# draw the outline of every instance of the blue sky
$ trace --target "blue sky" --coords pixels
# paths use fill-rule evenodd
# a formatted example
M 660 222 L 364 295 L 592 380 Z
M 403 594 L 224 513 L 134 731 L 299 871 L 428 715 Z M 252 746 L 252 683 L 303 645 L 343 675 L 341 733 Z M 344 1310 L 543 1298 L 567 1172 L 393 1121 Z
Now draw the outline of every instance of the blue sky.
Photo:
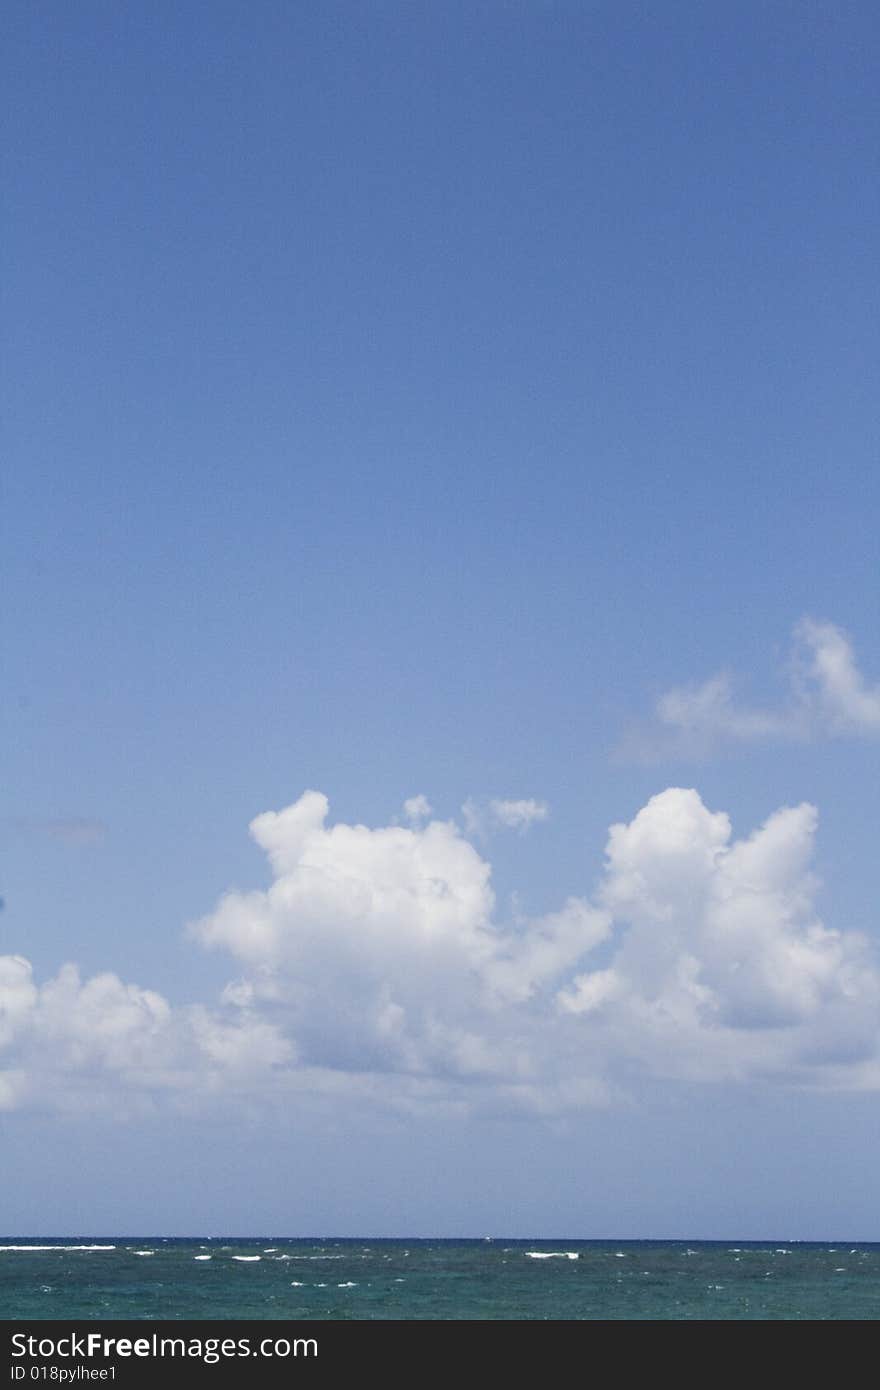
M 5 21 L 4 728 L 2 953 L 33 964 L 8 966 L 0 996 L 5 1138 L 17 1190 L 1 1224 L 8 1230 L 199 1229 L 478 1234 L 880 1235 L 869 1179 L 880 1083 L 876 841 L 880 715 L 877 560 L 877 12 L 868 3 L 616 4 L 26 4 L 12 2 Z M 289 818 L 254 842 L 253 818 L 296 804 L 309 788 L 327 796 L 301 833 Z M 815 806 L 773 822 L 751 855 L 736 848 L 779 810 Z M 403 802 L 421 793 L 433 810 L 407 818 Z

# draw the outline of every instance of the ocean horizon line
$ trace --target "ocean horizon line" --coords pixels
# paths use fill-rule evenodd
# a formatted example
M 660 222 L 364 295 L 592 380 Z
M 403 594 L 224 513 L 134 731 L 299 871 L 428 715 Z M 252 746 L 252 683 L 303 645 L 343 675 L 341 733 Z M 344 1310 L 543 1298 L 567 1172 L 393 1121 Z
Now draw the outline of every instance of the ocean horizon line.
M 0 1250 L 5 1242 L 13 1243 L 57 1241 L 64 1244 L 74 1241 L 107 1242 L 145 1241 L 174 1242 L 239 1242 L 292 1241 L 307 1243 L 357 1243 L 365 1241 L 393 1243 L 487 1243 L 510 1242 L 514 1244 L 541 1243 L 567 1243 L 606 1245 L 719 1245 L 735 1241 L 743 1246 L 773 1244 L 791 1246 L 827 1245 L 832 1244 L 879 1245 L 880 1237 L 859 1237 L 850 1235 L 798 1237 L 774 1235 L 744 1236 L 740 1235 L 694 1236 L 647 1235 L 643 1236 L 552 1234 L 512 1235 L 508 1233 L 456 1235 L 402 1233 L 396 1234 L 355 1233 L 346 1235 L 322 1233 L 282 1234 L 274 1232 L 226 1233 L 206 1234 L 202 1232 L 174 1233 L 83 1231 L 61 1234 L 57 1232 L 0 1233 Z

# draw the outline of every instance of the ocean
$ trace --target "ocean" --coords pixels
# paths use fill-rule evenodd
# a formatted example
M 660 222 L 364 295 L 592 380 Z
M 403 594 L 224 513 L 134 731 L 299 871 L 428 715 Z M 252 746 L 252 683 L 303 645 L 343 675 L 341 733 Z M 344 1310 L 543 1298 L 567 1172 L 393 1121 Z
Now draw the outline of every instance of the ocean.
M 214 1238 L 7 1238 L 0 1242 L 0 1316 L 7 1320 L 208 1320 L 872 1320 L 880 1316 L 880 1243 L 516 1240 Z

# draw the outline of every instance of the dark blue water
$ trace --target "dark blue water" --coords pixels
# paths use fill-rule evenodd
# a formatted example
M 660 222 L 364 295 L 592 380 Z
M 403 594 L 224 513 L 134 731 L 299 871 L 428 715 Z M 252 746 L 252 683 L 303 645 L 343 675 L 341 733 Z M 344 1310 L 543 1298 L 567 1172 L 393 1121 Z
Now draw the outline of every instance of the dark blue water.
M 60 1240 L 45 1238 L 5 1238 L 0 1249 L 0 1315 L 6 1319 L 354 1319 L 801 1320 L 874 1319 L 880 1316 L 880 1244 L 831 1243 L 534 1241 L 508 1240 L 358 1240 L 87 1238 Z

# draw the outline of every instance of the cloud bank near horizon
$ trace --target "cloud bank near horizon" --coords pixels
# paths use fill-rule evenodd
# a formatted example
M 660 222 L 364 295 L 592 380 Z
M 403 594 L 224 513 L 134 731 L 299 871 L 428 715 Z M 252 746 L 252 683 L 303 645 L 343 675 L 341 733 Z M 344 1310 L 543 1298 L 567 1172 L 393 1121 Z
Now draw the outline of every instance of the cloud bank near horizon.
M 880 684 L 870 685 L 858 667 L 851 638 L 833 623 L 805 617 L 795 626 L 788 665 L 786 698 L 776 708 L 754 708 L 736 701 L 733 680 L 728 672 L 717 673 L 701 684 L 676 687 L 663 694 L 657 702 L 652 727 L 630 736 L 622 751 L 637 757 L 652 759 L 660 757 L 704 757 L 725 746 L 777 741 L 806 742 L 828 737 L 880 737 Z
M 408 826 L 328 824 L 328 798 L 311 790 L 283 810 L 259 815 L 250 832 L 267 857 L 274 877 L 266 891 L 229 892 L 188 931 L 204 948 L 228 954 L 239 967 L 217 1004 L 173 1007 L 162 996 L 105 972 L 84 982 L 71 964 L 40 986 L 23 956 L 0 956 L 0 1108 L 109 1106 L 124 1115 L 162 1102 L 181 1107 L 238 1097 L 242 1104 L 306 1093 L 357 1098 L 414 1110 L 427 1106 L 490 1107 L 549 1113 L 606 1102 L 643 1081 L 766 1082 L 842 1089 L 880 1086 L 880 973 L 867 939 L 825 927 L 815 912 L 816 881 L 810 869 L 818 813 L 808 804 L 780 809 L 748 837 L 736 840 L 727 814 L 709 810 L 694 789 L 668 788 L 608 834 L 604 872 L 592 897 L 572 897 L 546 916 L 499 922 L 489 864 L 455 822 L 434 819 L 424 796 L 407 802 Z

